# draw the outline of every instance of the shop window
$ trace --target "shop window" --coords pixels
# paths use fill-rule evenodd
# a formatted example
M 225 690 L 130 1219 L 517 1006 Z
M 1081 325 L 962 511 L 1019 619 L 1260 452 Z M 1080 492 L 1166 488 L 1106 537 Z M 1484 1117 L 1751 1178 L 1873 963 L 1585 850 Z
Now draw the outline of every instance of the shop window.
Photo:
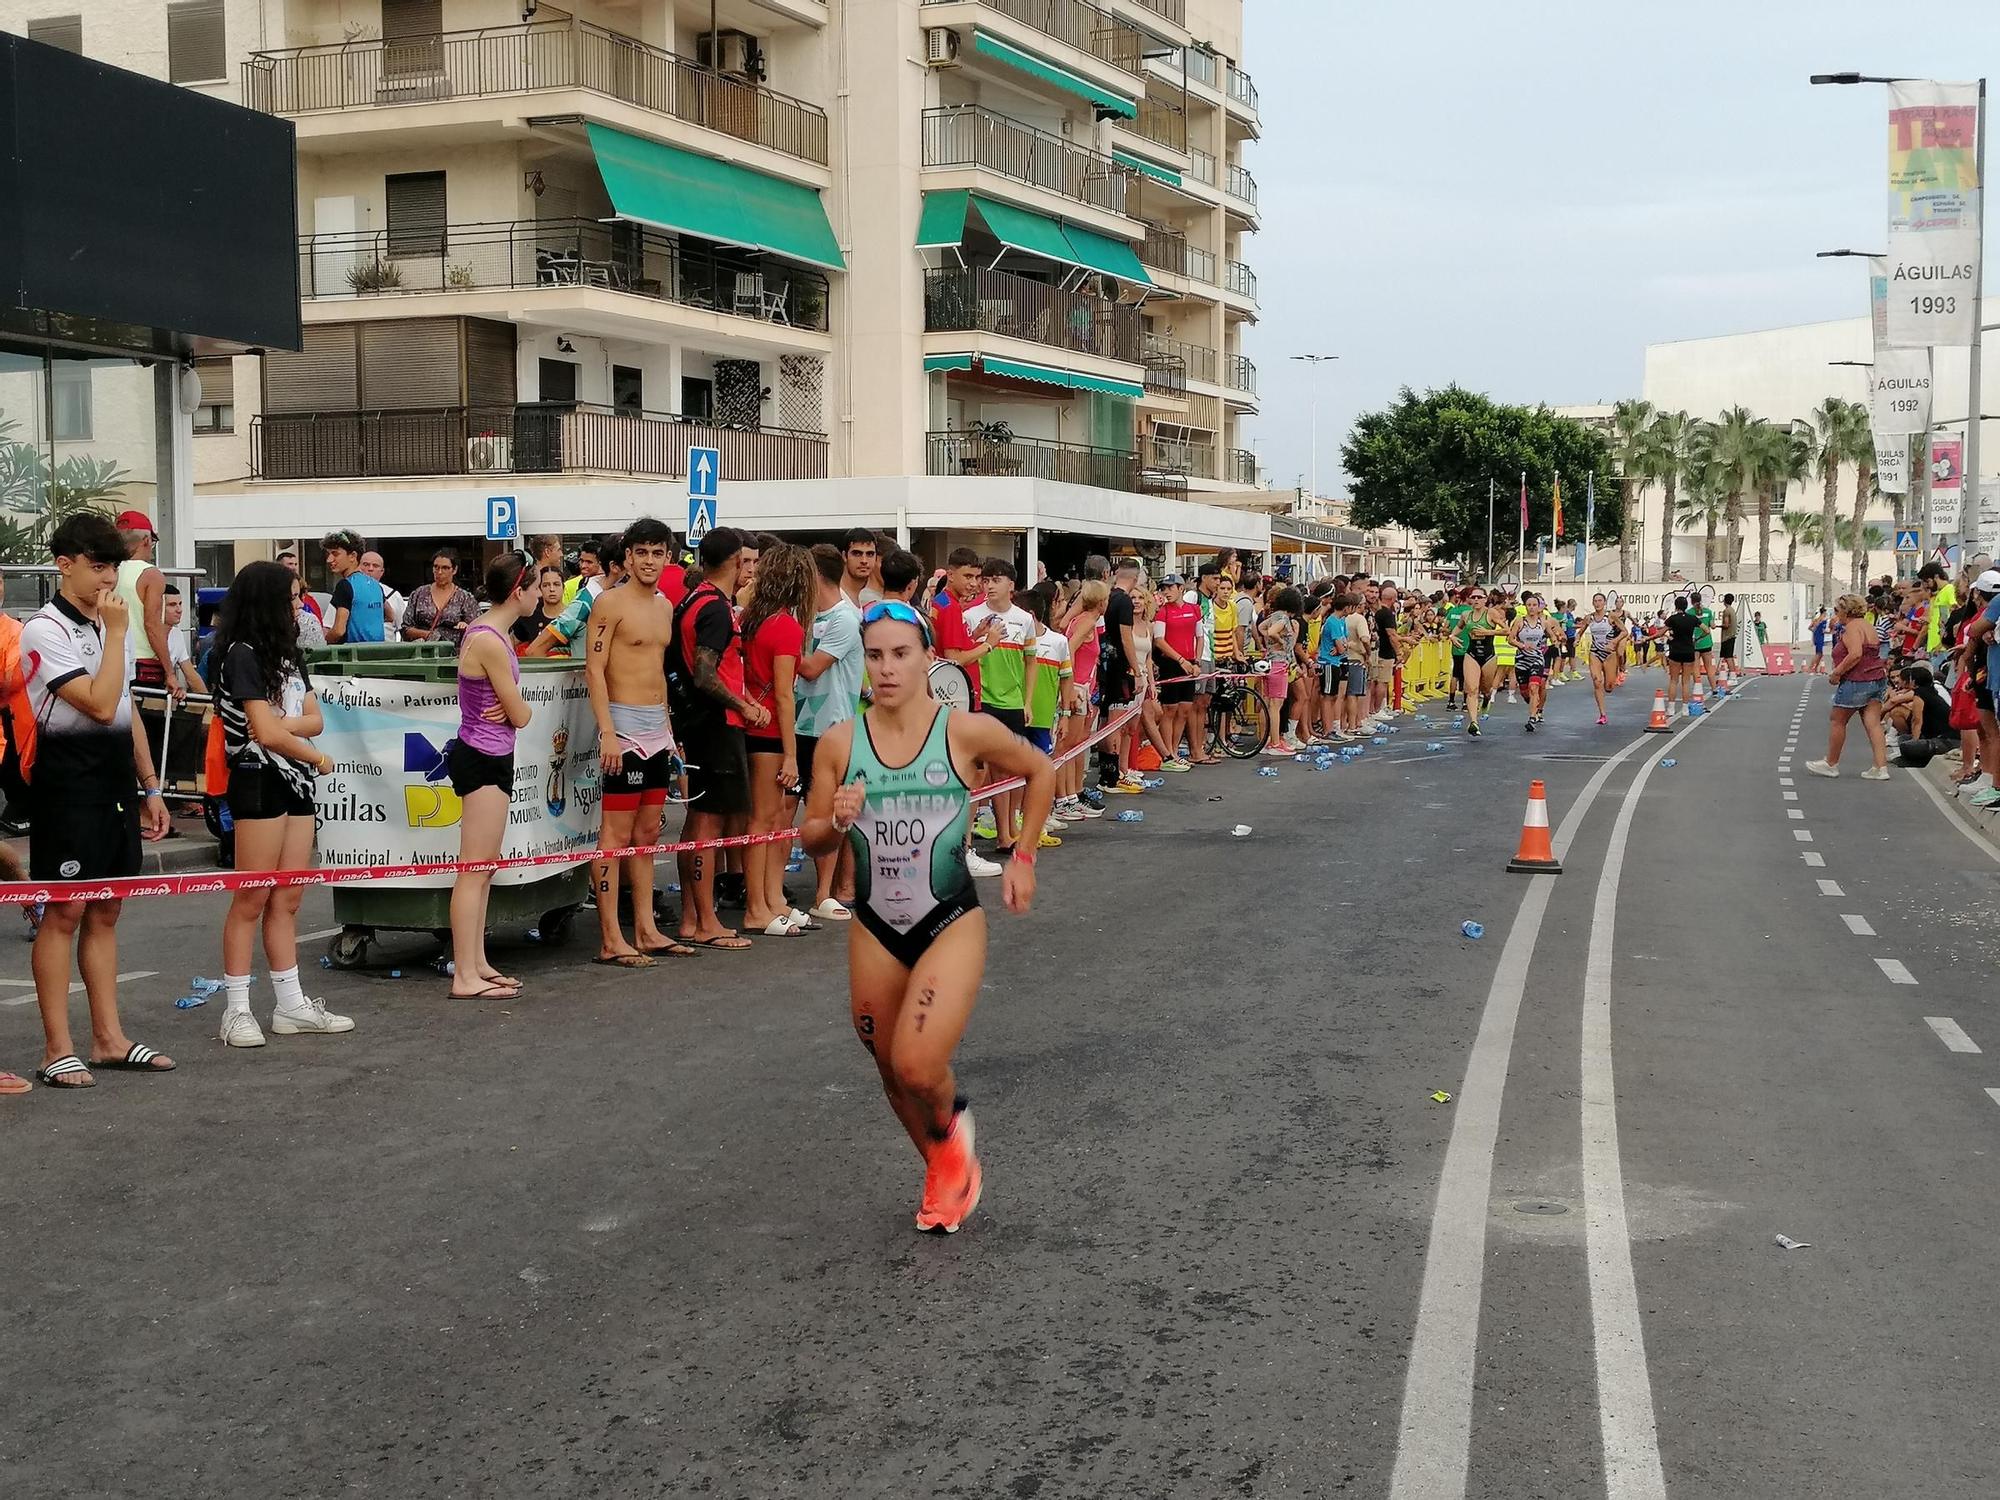
M 226 78 L 226 35 L 222 0 L 182 0 L 167 6 L 169 81 L 178 84 L 216 82 Z

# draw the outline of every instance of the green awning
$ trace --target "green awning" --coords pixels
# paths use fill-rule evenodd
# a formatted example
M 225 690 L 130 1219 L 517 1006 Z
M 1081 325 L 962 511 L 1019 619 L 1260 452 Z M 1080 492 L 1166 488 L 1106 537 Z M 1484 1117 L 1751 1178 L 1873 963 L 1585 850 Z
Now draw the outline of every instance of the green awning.
M 971 199 L 996 239 L 1009 248 L 1036 254 L 1067 265 L 1080 264 L 1065 234 L 1063 224 L 1058 220 L 974 194 Z
M 924 360 L 923 368 L 927 372 L 970 370 L 973 365 L 973 356 L 969 354 L 928 355 Z
M 1091 375 L 1027 362 L 999 359 L 988 356 L 981 359 L 981 365 L 986 373 L 1046 383 L 1066 388 L 1137 398 L 1144 396 L 1143 386 L 1139 383 Z
M 1102 109 L 1126 118 L 1136 118 L 1138 105 L 1134 99 L 1106 89 L 1059 64 L 1018 47 L 982 29 L 975 28 L 974 47 L 976 51 L 1061 89 L 1085 99 Z
M 961 244 L 971 196 L 965 189 L 940 192 L 930 192 L 922 194 L 922 214 L 916 244 L 917 249 L 953 247 Z
M 593 123 L 585 125 L 604 185 L 618 217 L 670 231 L 772 252 L 829 269 L 846 269 L 819 193 L 809 187 Z
M 1168 185 L 1178 188 L 1184 186 L 1181 174 L 1115 148 L 1111 154 L 1114 161 L 1130 169 L 1140 172 Z
M 1153 284 L 1129 242 L 1112 238 L 1066 220 L 1062 224 L 1063 233 L 1073 252 L 1076 263 L 1098 272 L 1146 286 Z

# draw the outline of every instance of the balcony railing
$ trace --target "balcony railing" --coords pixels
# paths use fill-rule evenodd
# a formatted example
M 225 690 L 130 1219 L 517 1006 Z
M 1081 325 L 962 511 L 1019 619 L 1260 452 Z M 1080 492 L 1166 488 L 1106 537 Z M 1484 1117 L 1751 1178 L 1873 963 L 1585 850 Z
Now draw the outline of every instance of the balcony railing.
M 923 162 L 926 167 L 982 167 L 1012 179 L 1048 190 L 1067 198 L 1122 214 L 1129 212 L 1133 175 L 1111 158 L 1075 145 L 1066 139 L 978 106 L 967 105 L 924 110 L 921 121 Z
M 589 220 L 550 220 L 438 226 L 360 234 L 305 236 L 299 241 L 301 295 L 306 299 L 507 289 L 582 287 L 607 290 L 819 332 L 828 330 L 828 282 L 820 273 L 776 259 L 730 252 L 700 241 L 680 240 L 631 224 L 605 224 Z
M 1247 203 L 1254 207 L 1258 204 L 1258 185 L 1249 170 L 1231 164 L 1227 169 L 1225 189 L 1229 196 Z
M 370 40 L 255 53 L 243 64 L 243 102 L 264 112 L 281 115 L 516 94 L 567 88 L 589 90 L 812 162 L 827 163 L 827 118 L 820 108 L 737 77 L 712 72 L 691 60 L 574 18 L 394 40 Z
M 1248 265 L 1237 260 L 1229 260 L 1226 264 L 1223 285 L 1226 291 L 1249 298 L 1254 302 L 1257 298 L 1257 277 Z
M 1165 397 L 1184 398 L 1188 392 L 1188 374 L 1185 364 L 1177 358 L 1163 353 L 1149 351 L 1144 356 L 1144 387 L 1148 392 Z
M 1140 6 L 1178 25 L 1185 25 L 1186 10 L 1184 0 L 1135 0 Z
M 1230 483 L 1253 486 L 1259 486 L 1261 482 L 1256 454 L 1250 450 L 1232 449 L 1226 452 L 1224 479 Z
M 1138 29 L 1085 0 L 978 0 L 978 3 L 1136 75 L 1142 68 L 1142 36 Z M 924 0 L 925 5 L 960 3 L 960 0 Z
M 1231 389 L 1252 394 L 1257 393 L 1257 370 L 1253 362 L 1240 355 L 1225 355 L 1223 369 L 1223 384 Z
M 1211 186 L 1217 184 L 1218 165 L 1216 157 L 1198 147 L 1192 147 L 1189 152 L 1192 162 L 1191 175 L 1197 180 Z
M 827 475 L 827 440 L 824 434 L 717 426 L 674 416 L 562 403 L 530 403 L 511 406 L 261 415 L 252 424 L 252 472 L 257 478 L 282 481 L 501 473 L 605 472 L 667 478 L 685 477 L 691 447 L 720 448 L 723 470 L 733 479 L 819 479 Z
M 1212 442 L 1150 434 L 1141 436 L 1141 460 L 1145 470 L 1153 473 L 1215 480 L 1217 476 L 1216 449 Z
M 1188 125 L 1186 113 L 1180 106 L 1147 97 L 1139 100 L 1137 118 L 1128 124 L 1141 137 L 1177 151 L 1186 151 L 1188 141 Z
M 927 474 L 943 476 L 1030 477 L 1137 493 L 1142 487 L 1139 457 L 1131 452 L 1013 435 L 1003 428 L 998 436 L 982 431 L 941 431 L 927 434 Z
M 1185 370 L 1188 378 L 1211 384 L 1217 380 L 1217 351 L 1211 348 L 1157 335 L 1147 335 L 1144 345 L 1144 353 L 1150 358 L 1156 355 L 1177 360 Z
M 1258 92 L 1250 76 L 1238 67 L 1231 65 L 1228 70 L 1226 91 L 1229 98 L 1245 105 L 1253 112 L 1257 111 L 1259 104 Z
M 949 268 L 927 271 L 925 283 L 925 327 L 928 332 L 984 332 L 1022 339 L 1053 348 L 1090 354 L 1134 364 L 1140 363 L 1142 326 L 1137 308 L 1008 273 L 977 268 Z
M 1146 236 L 1140 251 L 1141 260 L 1147 266 L 1210 284 L 1216 283 L 1216 258 L 1212 253 L 1189 244 L 1183 234 L 1163 226 L 1148 224 Z

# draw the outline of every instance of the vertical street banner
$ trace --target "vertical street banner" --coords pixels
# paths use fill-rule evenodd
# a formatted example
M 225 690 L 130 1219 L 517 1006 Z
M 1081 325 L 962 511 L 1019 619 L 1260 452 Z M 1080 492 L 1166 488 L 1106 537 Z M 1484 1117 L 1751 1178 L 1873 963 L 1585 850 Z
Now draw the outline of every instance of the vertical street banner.
M 1878 349 L 1871 373 L 1870 425 L 1876 439 L 1899 438 L 1927 431 L 1930 427 L 1932 378 L 1930 350 L 1891 348 Z
M 1888 343 L 1888 295 L 1889 267 L 1887 256 L 1869 256 L 1867 260 L 1869 271 L 1872 346 L 1877 355 Z
M 1977 338 L 1973 301 L 1979 255 L 1981 190 L 1976 164 L 1978 85 L 1908 80 L 1889 85 L 1887 344 L 1894 348 L 1967 347 Z
M 1956 535 L 1961 531 L 1963 494 L 1963 437 L 1939 433 L 1932 436 L 1929 446 L 1930 466 L 1930 496 L 1928 510 L 1928 525 L 1933 540 L 1946 535 Z
M 1883 494 L 1900 496 L 1909 493 L 1910 471 L 1909 459 L 1910 447 L 1907 435 L 1884 436 L 1877 435 L 1874 441 L 1875 466 L 1878 488 Z

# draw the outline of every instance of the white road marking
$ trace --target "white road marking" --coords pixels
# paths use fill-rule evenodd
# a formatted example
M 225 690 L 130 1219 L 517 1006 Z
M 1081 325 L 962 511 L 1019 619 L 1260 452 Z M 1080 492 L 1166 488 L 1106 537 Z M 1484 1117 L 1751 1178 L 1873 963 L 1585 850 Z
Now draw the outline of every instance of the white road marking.
M 1993 1100 L 1996 1104 L 2000 1104 L 2000 1088 L 1995 1088 L 1989 1087 L 1984 1090 L 1988 1097 Z
M 1781 800 L 1789 802 L 1797 801 L 1798 797 L 1796 791 L 1788 791 L 1781 792 Z
M 1792 831 L 1796 841 L 1803 843 L 1808 843 L 1813 841 L 1813 836 L 1809 830 L 1801 829 L 1796 829 Z
M 1820 893 L 1825 896 L 1839 897 L 1845 894 L 1837 882 L 1829 879 L 1818 879 L 1816 883 Z
M 1909 776 L 1921 788 L 1944 817 L 1950 826 L 1957 830 L 1983 854 L 2000 863 L 2000 853 L 1990 845 L 1965 821 L 1953 813 L 1945 798 L 1920 771 L 1906 768 Z
M 1856 914 L 1841 914 L 1841 919 L 1853 935 L 1869 937 L 1876 935 L 1875 931 L 1863 916 Z
M 1915 985 L 1919 982 L 1898 959 L 1874 958 L 1875 964 L 1892 983 L 1903 985 Z
M 1791 787 L 1795 785 L 1794 778 L 1787 776 L 1781 776 L 1778 784 L 1782 787 Z
M 0 1007 L 16 1007 L 34 1003 L 36 997 L 33 993 L 34 980 L 0 979 L 0 985 L 27 988 L 30 993 L 0 1001 Z M 115 982 L 121 984 L 156 977 L 159 971 L 133 971 L 115 975 Z M 71 982 L 68 991 L 70 995 L 82 994 L 86 987 L 81 981 Z
M 1818 853 L 1808 851 L 1801 856 L 1808 867 L 1824 867 L 1825 862 L 1824 856 Z
M 297 941 L 305 942 L 329 938 L 336 936 L 346 929 L 337 926 L 326 929 L 298 934 Z
M 1951 1052 L 1958 1053 L 1978 1054 L 1982 1050 L 1955 1021 L 1947 1017 L 1925 1017 L 1925 1022 Z
M 1500 955 L 1456 1102 L 1431 1222 L 1417 1320 L 1408 1360 L 1391 1500 L 1462 1500 L 1467 1486 L 1473 1393 L 1495 1149 L 1515 1029 L 1531 959 L 1555 884 L 1552 879 L 1531 877 Z M 1648 741 L 1641 737 L 1617 752 L 1594 773 L 1562 820 L 1552 843 L 1560 858 L 1613 770 Z
M 1611 1010 L 1617 895 L 1632 821 L 1646 784 L 1667 747 L 1663 747 L 1639 770 L 1620 806 L 1597 884 L 1584 979 L 1581 1050 L 1582 1173 L 1586 1215 L 1586 1254 L 1598 1381 L 1598 1406 L 1607 1493 L 1611 1500 L 1664 1500 L 1666 1492 L 1633 1263 L 1618 1135 Z
M 1787 813 L 1788 819 L 1795 820 L 1803 820 L 1805 816 L 1803 809 L 1787 809 Z

